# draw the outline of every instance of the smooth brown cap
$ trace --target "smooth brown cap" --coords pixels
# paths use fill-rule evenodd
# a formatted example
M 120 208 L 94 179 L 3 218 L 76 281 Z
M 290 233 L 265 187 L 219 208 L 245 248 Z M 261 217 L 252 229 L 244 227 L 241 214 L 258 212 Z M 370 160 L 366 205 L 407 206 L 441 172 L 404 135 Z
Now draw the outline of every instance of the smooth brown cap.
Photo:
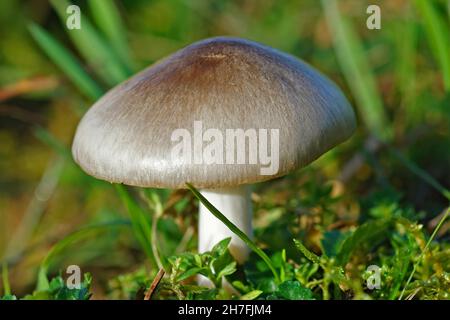
M 107 181 L 145 187 L 184 188 L 187 181 L 197 187 L 208 188 L 227 187 L 272 179 L 304 166 L 349 137 L 355 129 L 356 123 L 354 113 L 345 96 L 330 80 L 307 64 L 292 56 L 255 42 L 236 38 L 220 37 L 200 41 L 182 49 L 112 89 L 90 108 L 81 121 L 77 129 L 72 148 L 74 159 L 88 174 Z M 279 129 L 279 167 L 276 173 L 269 175 L 261 175 L 261 164 L 196 164 L 181 157 L 174 161 L 172 153 L 175 142 L 170 140 L 174 130 L 184 128 L 193 134 L 193 121 L 201 121 L 204 129 L 216 128 L 225 134 L 225 129 Z

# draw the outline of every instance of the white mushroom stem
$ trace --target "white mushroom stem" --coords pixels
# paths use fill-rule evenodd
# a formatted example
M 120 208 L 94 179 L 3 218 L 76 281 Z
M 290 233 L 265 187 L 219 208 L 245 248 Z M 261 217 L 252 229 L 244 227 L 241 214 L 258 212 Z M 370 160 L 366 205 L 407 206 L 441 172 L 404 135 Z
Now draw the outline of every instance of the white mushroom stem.
M 235 225 L 252 239 L 252 207 L 250 195 L 250 187 L 245 185 L 233 188 L 208 190 L 201 190 L 201 194 Z M 199 209 L 199 252 L 203 252 L 211 250 L 213 246 L 223 239 L 230 237 L 232 238 L 229 249 L 234 258 L 241 264 L 247 259 L 250 250 L 246 244 L 231 231 L 204 206 L 200 202 Z

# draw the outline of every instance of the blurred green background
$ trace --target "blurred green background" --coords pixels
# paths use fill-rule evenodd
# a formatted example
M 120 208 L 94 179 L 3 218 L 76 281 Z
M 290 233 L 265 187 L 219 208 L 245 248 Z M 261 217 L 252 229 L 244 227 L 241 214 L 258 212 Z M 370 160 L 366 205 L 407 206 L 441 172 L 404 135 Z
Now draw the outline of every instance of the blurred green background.
M 359 124 L 357 133 L 347 142 L 327 154 L 306 169 L 275 181 L 255 186 L 256 225 L 262 229 L 257 235 L 261 243 L 275 250 L 284 246 L 283 241 L 271 239 L 264 229 L 282 211 L 320 213 L 299 217 L 297 234 L 314 249 L 323 230 L 350 228 L 364 220 L 368 207 L 375 203 L 398 203 L 416 212 L 412 219 L 422 223 L 426 231 L 432 231 L 449 200 L 450 160 L 450 1 L 442 0 L 427 1 L 387 0 L 377 2 L 381 9 L 381 30 L 368 30 L 366 7 L 374 1 L 347 0 L 299 1 L 252 0 L 232 1 L 220 0 L 72 1 L 81 7 L 82 30 L 69 30 L 65 27 L 66 1 L 26 1 L 4 0 L 0 2 L 0 261 L 7 262 L 12 290 L 18 295 L 29 293 L 35 288 L 38 267 L 53 245 L 71 233 L 85 226 L 112 221 L 118 222 L 117 228 L 81 239 L 53 259 L 49 273 L 55 273 L 74 263 L 94 275 L 94 298 L 123 297 L 113 289 L 121 284 L 121 280 L 111 283 L 111 279 L 146 265 L 152 269 L 128 224 L 128 214 L 112 186 L 87 176 L 71 161 L 70 146 L 76 126 L 82 115 L 102 92 L 163 57 L 197 40 L 218 35 L 231 35 L 251 39 L 290 53 L 306 61 L 335 81 L 348 96 L 358 114 Z M 181 250 L 195 250 L 196 203 L 187 191 L 176 191 L 168 196 L 165 214 L 158 225 L 160 250 L 164 256 Z M 331 208 L 315 207 L 326 185 L 341 200 L 329 204 Z M 438 233 L 439 240 L 448 243 L 448 222 Z M 141 198 L 141 190 L 129 189 L 135 198 Z

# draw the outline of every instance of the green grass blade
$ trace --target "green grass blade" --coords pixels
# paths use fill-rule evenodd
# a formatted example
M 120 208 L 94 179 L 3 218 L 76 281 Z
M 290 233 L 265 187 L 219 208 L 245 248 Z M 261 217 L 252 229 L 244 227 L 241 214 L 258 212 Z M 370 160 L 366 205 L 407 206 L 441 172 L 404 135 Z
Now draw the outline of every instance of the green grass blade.
M 130 216 L 132 227 L 134 231 L 134 234 L 145 253 L 152 261 L 156 266 L 156 260 L 153 254 L 151 243 L 151 239 L 152 231 L 150 222 L 145 214 L 141 208 L 135 202 L 131 196 L 123 185 L 115 184 L 116 189 Z
M 402 300 L 406 290 L 412 279 L 418 266 L 432 241 L 433 241 L 437 233 L 440 229 L 450 214 L 450 208 L 449 206 L 446 210 L 445 214 L 443 216 L 440 220 L 438 224 L 435 228 L 433 232 L 420 255 L 413 267 L 413 269 L 400 295 L 399 300 Z
M 448 18 L 450 21 L 450 0 L 447 0 L 447 12 Z
M 403 108 L 407 111 L 408 118 L 411 118 L 410 114 L 417 114 L 417 108 L 419 107 L 416 102 L 417 95 L 416 84 L 416 59 L 418 39 L 417 24 L 408 13 L 408 18 L 401 19 L 395 22 L 394 27 L 394 39 L 396 56 L 395 57 L 395 68 L 397 89 L 401 95 Z
M 368 61 L 365 58 L 363 48 L 361 43 L 357 36 L 346 20 L 340 14 L 336 0 L 322 0 L 322 4 L 324 8 L 326 17 L 331 30 L 334 32 L 334 40 L 337 57 L 345 76 L 356 99 L 359 107 L 359 112 L 370 132 L 383 141 L 388 142 L 391 140 L 393 132 L 387 122 L 387 117 L 384 109 L 382 100 L 377 91 L 374 76 L 369 67 Z M 440 187 L 438 183 L 430 176 L 426 172 L 410 161 L 408 161 L 408 168 L 418 175 L 425 181 L 444 194 L 445 198 L 449 196 L 448 191 Z M 404 159 L 398 159 L 405 163 Z M 450 54 L 447 58 L 450 59 Z
M 341 15 L 337 4 L 335 0 L 321 0 L 329 27 L 333 34 L 334 42 L 334 46 L 340 66 L 355 98 L 359 109 L 359 113 L 371 133 L 380 138 L 386 138 L 391 135 L 390 128 L 387 121 L 387 116 L 383 106 L 383 102 L 377 92 L 376 82 L 373 74 L 365 57 L 364 49 L 357 35 L 349 23 Z
M 415 0 L 414 2 L 415 6 L 423 18 L 423 22 L 429 43 L 436 60 L 440 66 L 443 78 L 445 90 L 450 93 L 450 36 L 449 27 L 445 22 L 438 12 L 433 3 L 433 1 L 425 0 Z
M 130 69 L 132 69 L 132 62 L 130 56 L 130 52 L 126 37 L 125 29 L 119 12 L 114 2 L 110 0 L 96 0 L 94 1 L 88 1 L 93 19 L 97 25 L 106 36 L 109 41 L 116 51 L 122 62 L 126 66 Z
M 52 60 L 70 79 L 82 93 L 93 100 L 98 99 L 103 94 L 103 90 L 99 87 L 95 81 L 91 79 L 89 75 L 85 72 L 80 64 L 75 57 L 48 33 L 44 29 L 37 25 L 32 23 L 29 26 L 30 33 L 42 49 Z
M 28 245 L 32 236 L 38 227 L 45 212 L 48 207 L 49 202 L 52 198 L 57 188 L 66 165 L 66 160 L 64 157 L 57 155 L 53 155 L 47 163 L 43 173 L 34 190 L 33 195 L 22 215 L 20 222 L 9 239 L 4 252 L 4 259 L 13 259 L 22 256 Z
M 410 160 L 401 153 L 397 151 L 394 147 L 388 146 L 388 150 L 402 163 L 412 172 L 421 179 L 429 185 L 439 192 L 446 198 L 450 201 L 450 191 L 442 185 L 433 177 L 426 171 Z
M 447 6 L 447 12 L 448 18 L 450 21 L 450 0 L 447 0 L 447 4 L 446 8 Z
M 6 262 L 4 262 L 2 268 L 2 278 L 3 286 L 4 296 L 8 296 L 11 295 L 11 290 L 9 280 L 8 270 L 8 266 Z
M 259 248 L 256 245 L 250 238 L 235 225 L 229 220 L 216 208 L 212 204 L 194 187 L 190 184 L 186 183 L 187 186 L 198 200 L 217 218 L 222 222 L 235 234 L 245 243 L 249 246 L 249 248 L 255 252 L 267 265 L 273 274 L 275 278 L 278 283 L 280 282 L 280 278 L 277 271 L 269 257 Z
M 102 37 L 91 24 L 86 16 L 81 15 L 81 29 L 76 29 L 72 30 L 66 29 L 68 34 L 80 53 L 84 58 L 94 69 L 99 76 L 108 84 L 112 86 L 126 79 L 131 73 L 121 62 L 119 58 Z M 69 2 L 64 0 L 52 0 L 51 2 L 65 27 L 67 17 L 66 9 L 69 5 Z
M 41 264 L 39 269 L 38 276 L 37 291 L 45 290 L 49 288 L 49 283 L 47 275 L 50 265 L 55 257 L 64 250 L 70 245 L 80 240 L 97 232 L 103 232 L 113 227 L 125 226 L 129 224 L 128 221 L 115 221 L 89 226 L 75 232 L 67 236 L 54 245 L 50 250 L 46 256 Z
M 72 155 L 70 149 L 65 145 L 56 137 L 50 132 L 44 128 L 39 126 L 36 126 L 34 130 L 34 135 L 41 141 L 47 145 L 57 153 L 67 159 L 72 159 Z
M 411 80 L 415 78 L 415 66 L 417 38 L 416 24 L 410 19 L 404 19 L 395 25 L 396 29 L 395 35 L 396 55 L 397 64 L 396 65 L 397 82 L 400 87 L 400 91 L 404 92 L 408 92 L 409 87 Z

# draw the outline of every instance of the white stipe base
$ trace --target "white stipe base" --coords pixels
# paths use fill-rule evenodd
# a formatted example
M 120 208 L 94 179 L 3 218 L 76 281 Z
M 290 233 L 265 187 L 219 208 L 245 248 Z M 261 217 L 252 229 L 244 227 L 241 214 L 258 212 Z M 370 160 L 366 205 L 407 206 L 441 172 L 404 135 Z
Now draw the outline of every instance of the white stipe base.
M 209 201 L 234 224 L 242 231 L 252 238 L 252 207 L 250 195 L 250 187 L 245 185 L 234 188 L 209 190 L 201 190 L 202 195 Z M 247 259 L 249 253 L 249 249 L 246 244 L 233 233 L 205 207 L 200 202 L 199 209 L 199 252 L 203 252 L 211 250 L 213 246 L 222 240 L 228 237 L 232 238 L 229 249 L 234 258 L 241 264 Z
M 253 237 L 252 222 L 252 207 L 250 193 L 250 186 L 241 186 L 235 188 L 208 190 L 201 190 L 201 194 L 234 224 L 251 238 Z M 238 263 L 243 263 L 248 257 L 250 250 L 244 242 L 233 233 L 205 207 L 200 202 L 199 207 L 199 246 L 198 248 L 200 253 L 210 251 L 214 245 L 226 238 L 231 237 L 232 239 L 230 243 L 229 250 Z M 212 281 L 203 276 L 198 276 L 197 281 L 199 285 L 213 287 Z M 228 282 L 224 279 L 223 284 L 224 288 L 229 292 L 235 291 Z

